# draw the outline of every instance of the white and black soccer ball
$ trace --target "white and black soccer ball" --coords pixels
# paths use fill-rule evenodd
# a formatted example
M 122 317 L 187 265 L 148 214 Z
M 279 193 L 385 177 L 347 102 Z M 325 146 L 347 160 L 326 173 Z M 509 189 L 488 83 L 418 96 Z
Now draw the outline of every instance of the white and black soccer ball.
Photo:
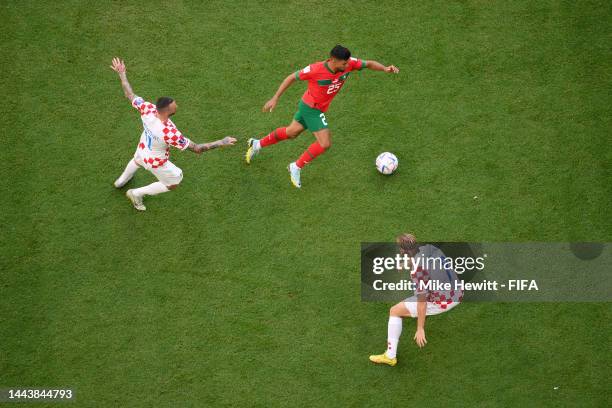
M 377 169 L 381 174 L 388 175 L 393 174 L 396 170 L 399 164 L 397 157 L 393 154 L 389 152 L 385 152 L 380 154 L 377 158 L 375 163 Z

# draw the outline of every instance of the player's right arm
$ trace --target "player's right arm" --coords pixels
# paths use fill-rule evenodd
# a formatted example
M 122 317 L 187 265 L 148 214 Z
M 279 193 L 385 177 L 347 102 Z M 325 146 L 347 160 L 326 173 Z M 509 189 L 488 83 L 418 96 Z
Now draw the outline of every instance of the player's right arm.
M 425 294 L 421 294 L 417 296 L 417 329 L 415 333 L 414 339 L 416 343 L 420 348 L 424 347 L 427 342 L 424 329 L 426 317 L 427 306 L 427 302 Z
M 135 95 L 127 78 L 126 69 L 124 61 L 116 57 L 112 61 L 111 69 L 118 73 L 125 96 L 132 102 L 136 96 Z
M 279 87 L 277 91 L 273 97 L 268 101 L 267 101 L 262 109 L 263 112 L 272 112 L 276 105 L 280 97 L 296 80 L 295 74 L 291 74 L 285 78 Z

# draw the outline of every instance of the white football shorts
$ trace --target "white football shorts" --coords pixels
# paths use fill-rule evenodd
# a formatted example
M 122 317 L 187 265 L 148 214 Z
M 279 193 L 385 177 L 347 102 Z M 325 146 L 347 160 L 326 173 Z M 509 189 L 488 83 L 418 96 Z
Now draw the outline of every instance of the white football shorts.
M 181 169 L 175 165 L 170 161 L 166 161 L 163 165 L 155 168 L 145 165 L 142 160 L 138 157 L 134 157 L 135 162 L 140 166 L 149 171 L 163 184 L 166 186 L 176 185 L 180 184 L 183 178 L 183 174 Z
M 448 311 L 461 303 L 455 302 L 445 305 L 446 307 L 444 308 L 439 304 L 432 302 L 427 302 L 426 314 L 427 316 L 440 314 Z M 407 309 L 410 313 L 411 317 L 416 318 L 417 316 L 417 296 L 415 295 L 405 300 L 404 303 Z

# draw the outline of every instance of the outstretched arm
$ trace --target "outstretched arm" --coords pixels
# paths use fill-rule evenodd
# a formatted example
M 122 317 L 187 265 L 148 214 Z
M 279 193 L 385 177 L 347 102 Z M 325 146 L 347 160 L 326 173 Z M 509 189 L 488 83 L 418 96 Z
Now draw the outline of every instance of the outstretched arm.
M 280 97 L 296 80 L 295 74 L 291 74 L 285 78 L 279 87 L 275 95 L 268 101 L 266 103 L 262 109 L 263 112 L 272 112 L 276 105 Z
M 366 68 L 377 71 L 383 71 L 388 73 L 392 73 L 396 74 L 399 73 L 399 69 L 394 65 L 386 66 L 376 61 L 370 60 L 367 61 L 366 62 Z
M 220 147 L 228 146 L 236 144 L 237 139 L 228 136 L 220 140 L 208 143 L 196 144 L 190 141 L 188 147 L 188 149 L 192 151 L 197 154 L 201 154 L 202 152 L 214 149 Z
M 426 317 L 427 303 L 425 295 L 417 295 L 417 329 L 415 334 L 414 339 L 416 343 L 420 348 L 424 347 L 427 342 L 424 329 Z
M 120 58 L 115 57 L 112 61 L 111 69 L 118 73 L 125 96 L 131 101 L 134 99 L 135 95 L 128 81 L 126 72 L 126 68 L 124 62 Z

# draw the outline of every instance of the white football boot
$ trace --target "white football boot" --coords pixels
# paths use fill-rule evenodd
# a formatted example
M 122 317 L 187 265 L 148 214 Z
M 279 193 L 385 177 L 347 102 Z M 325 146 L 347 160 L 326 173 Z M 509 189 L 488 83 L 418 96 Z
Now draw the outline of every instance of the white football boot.
M 251 164 L 250 163 L 253 157 L 257 155 L 261 149 L 259 140 L 254 138 L 250 138 L 248 141 L 248 149 L 246 153 L 245 158 L 247 164 Z
M 293 162 L 288 165 L 288 170 L 290 174 L 290 178 L 293 185 L 298 188 L 301 188 L 300 178 L 300 174 L 301 170 L 296 164 L 297 163 Z
M 128 189 L 126 193 L 126 197 L 131 201 L 135 209 L 139 211 L 146 211 L 146 207 L 143 203 L 142 197 L 137 196 L 134 194 L 132 189 Z

